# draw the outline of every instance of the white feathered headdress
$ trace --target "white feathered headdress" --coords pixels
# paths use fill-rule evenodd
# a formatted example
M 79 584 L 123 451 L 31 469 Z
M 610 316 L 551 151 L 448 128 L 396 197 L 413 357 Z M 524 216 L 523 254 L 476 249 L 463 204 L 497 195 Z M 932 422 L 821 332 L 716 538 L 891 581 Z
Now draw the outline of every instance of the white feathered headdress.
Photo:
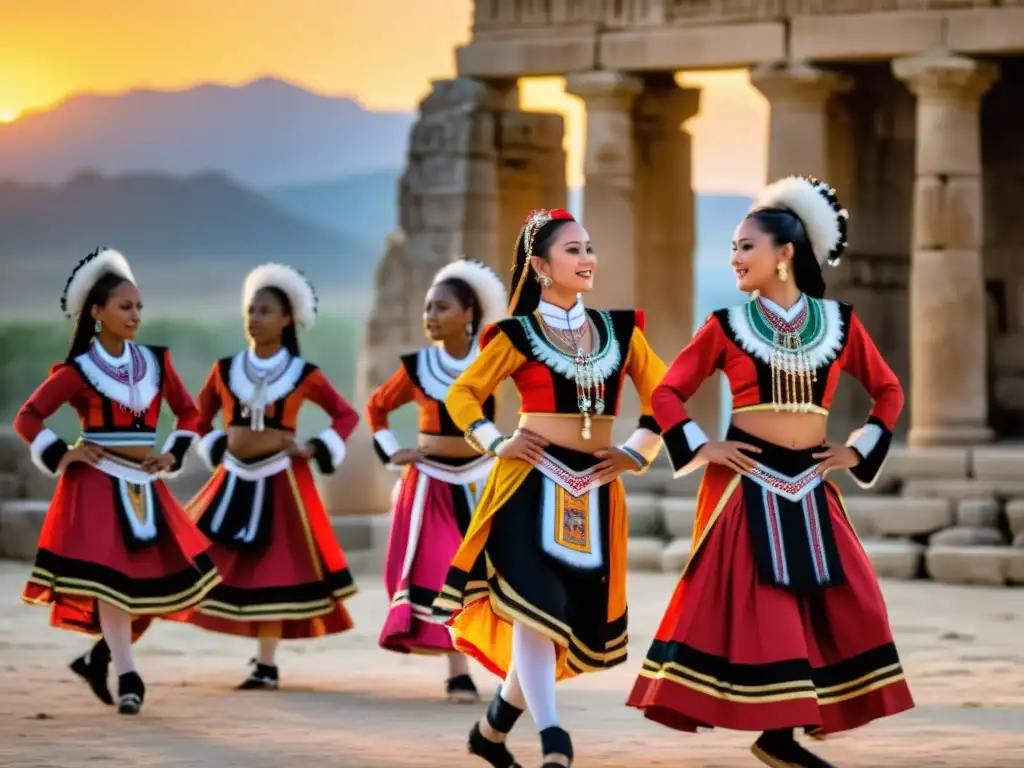
M 507 304 L 507 292 L 501 279 L 495 271 L 481 262 L 473 259 L 463 258 L 446 265 L 435 274 L 432 285 L 451 279 L 457 279 L 463 281 L 474 291 L 481 308 L 481 316 L 479 325 L 481 329 L 504 318 Z
M 68 318 L 74 318 L 80 313 L 89 293 L 98 281 L 106 274 L 113 273 L 136 286 L 136 282 L 128 262 L 122 254 L 109 248 L 99 248 L 81 260 L 76 266 L 69 277 L 60 301 L 61 309 Z
M 318 298 L 312 285 L 300 271 L 289 266 L 276 263 L 266 263 L 250 271 L 244 280 L 242 294 L 242 308 L 243 316 L 247 314 L 249 306 L 255 294 L 262 289 L 274 287 L 283 292 L 288 297 L 291 307 L 293 320 L 297 326 L 305 330 L 312 328 L 315 323 L 318 305 Z
M 836 267 L 847 246 L 847 223 L 848 213 L 838 200 L 835 190 L 826 183 L 813 177 L 790 176 L 772 183 L 761 192 L 753 204 L 751 211 L 762 209 L 784 209 L 793 213 L 802 223 L 812 249 L 820 265 L 829 264 Z

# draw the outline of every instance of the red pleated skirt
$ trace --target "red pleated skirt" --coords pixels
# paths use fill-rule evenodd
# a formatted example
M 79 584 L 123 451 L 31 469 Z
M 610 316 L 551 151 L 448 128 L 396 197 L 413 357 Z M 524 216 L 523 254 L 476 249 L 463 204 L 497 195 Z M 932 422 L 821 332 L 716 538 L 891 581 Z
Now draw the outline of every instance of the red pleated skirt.
M 138 635 L 149 624 L 145 617 L 184 618 L 215 587 L 220 578 L 208 554 L 211 545 L 160 479 L 151 483 L 153 496 L 159 507 L 157 538 L 149 544 L 129 547 L 119 517 L 125 513 L 118 508 L 116 479 L 85 463 L 70 464 L 59 480 L 44 523 L 33 568 L 22 595 L 25 602 L 51 607 L 51 624 L 64 629 L 100 635 L 97 600 L 109 603 L 139 618 L 133 625 Z
M 267 493 L 273 494 L 265 543 L 245 550 L 215 539 L 209 552 L 223 579 L 185 619 L 192 624 L 216 632 L 250 637 L 309 638 L 344 632 L 354 625 L 344 602 L 357 592 L 343 551 L 337 541 L 307 461 L 293 459 L 290 468 L 266 478 Z M 188 505 L 189 514 L 203 526 L 217 510 L 230 474 L 222 465 Z
M 404 470 L 394 507 L 384 569 L 384 582 L 391 606 L 379 638 L 379 644 L 383 649 L 404 653 L 446 653 L 455 650 L 447 627 L 432 620 L 432 604 L 445 580 L 452 559 L 463 539 L 472 511 L 464 486 L 451 484 L 425 475 L 412 465 Z
M 699 492 L 695 552 L 675 591 L 626 705 L 642 709 L 647 718 L 684 732 L 709 727 L 756 731 L 802 726 L 820 735 L 853 729 L 875 719 L 905 711 L 914 706 L 891 633 L 885 603 L 874 572 L 846 516 L 838 490 L 827 485 L 828 513 L 845 578 L 839 585 L 798 593 L 766 583 L 759 577 L 741 483 L 735 473 L 723 466 L 708 466 Z

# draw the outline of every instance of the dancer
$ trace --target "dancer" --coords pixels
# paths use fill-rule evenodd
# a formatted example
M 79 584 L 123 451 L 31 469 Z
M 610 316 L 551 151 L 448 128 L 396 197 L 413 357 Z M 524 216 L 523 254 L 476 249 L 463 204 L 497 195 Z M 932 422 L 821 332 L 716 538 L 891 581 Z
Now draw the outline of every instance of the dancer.
M 735 233 L 732 261 L 739 289 L 756 296 L 744 305 L 714 312 L 672 364 L 652 400 L 677 476 L 707 464 L 699 492 L 693 550 L 628 701 L 651 719 L 684 732 L 707 726 L 763 732 L 751 749 L 767 766 L 829 766 L 794 740 L 795 726 L 821 737 L 912 708 L 913 704 L 888 623 L 885 604 L 876 577 L 849 521 L 838 488 L 825 476 L 846 468 L 860 485 L 871 486 L 881 470 L 903 402 L 902 388 L 850 306 L 824 298 L 823 263 L 837 264 L 846 244 L 846 215 L 827 183 L 792 176 L 767 187 Z M 687 415 L 684 404 L 716 369 L 729 379 L 733 402 L 732 422 L 724 442 L 712 442 Z M 866 424 L 844 444 L 826 443 L 827 415 L 842 371 L 858 379 L 875 402 Z
M 197 530 L 162 480 L 181 472 L 185 455 L 196 436 L 197 410 L 173 366 L 168 349 L 134 343 L 141 320 L 142 302 L 130 265 L 119 252 L 101 248 L 80 261 L 68 279 L 60 305 L 69 318 L 76 318 L 69 353 L 22 407 L 13 423 L 16 431 L 31 447 L 32 460 L 41 471 L 59 478 L 40 537 L 36 560 L 22 597 L 28 603 L 50 606 L 53 627 L 104 636 L 103 652 L 93 659 L 87 655 L 72 665 L 104 703 L 113 704 L 106 680 L 111 656 L 118 675 L 118 713 L 138 714 L 145 698 L 145 685 L 135 668 L 131 643 L 150 617 L 180 615 L 196 605 L 220 579 L 206 552 L 211 544 Z M 70 447 L 44 424 L 66 402 L 79 414 L 82 438 Z M 161 406 L 165 400 L 178 421 L 159 453 L 152 452 Z M 134 628 L 133 617 L 143 617 Z
M 313 459 L 321 472 L 332 473 L 345 457 L 345 441 L 357 424 L 358 416 L 317 367 L 300 357 L 297 328 L 309 329 L 315 321 L 317 300 L 312 286 L 298 271 L 273 262 L 253 269 L 244 280 L 242 302 L 250 348 L 215 363 L 197 399 L 200 414 L 198 452 L 215 473 L 187 507 L 201 529 L 214 543 L 211 554 L 224 579 L 186 620 L 211 631 L 258 638 L 258 655 L 241 689 L 277 689 L 279 677 L 275 654 L 280 639 L 310 638 L 342 632 L 354 626 L 343 602 L 357 592 L 343 552 L 337 542 L 308 462 Z M 331 426 L 304 444 L 294 438 L 300 407 L 310 400 L 330 416 Z M 212 425 L 219 410 L 223 415 L 225 430 L 215 430 Z
M 634 310 L 596 311 L 585 309 L 579 294 L 592 290 L 597 262 L 586 232 L 566 210 L 536 210 L 527 218 L 516 246 L 509 317 L 483 330 L 480 353 L 450 388 L 445 404 L 452 418 L 479 451 L 497 457 L 468 530 L 433 608 L 437 617 L 450 620 L 457 649 L 468 653 L 505 681 L 484 717 L 469 733 L 469 750 L 497 768 L 515 766 L 504 739 L 527 705 L 538 728 L 546 767 L 572 765 L 573 747 L 569 734 L 561 727 L 555 704 L 555 681 L 621 664 L 626 659 L 627 625 L 625 582 L 627 527 L 624 491 L 619 474 L 644 471 L 661 447 L 660 431 L 650 411 L 650 395 L 666 369 L 643 337 L 644 315 Z M 520 427 L 509 439 L 484 415 L 484 402 L 507 377 L 514 381 L 522 400 Z M 639 393 L 642 411 L 639 427 L 623 446 L 612 445 L 612 426 L 627 375 Z
M 471 702 L 479 699 L 465 655 L 454 651 L 449 631 L 432 620 L 432 602 L 442 585 L 448 567 L 468 527 L 478 493 L 494 461 L 468 445 L 443 404 L 453 380 L 477 357 L 476 339 L 481 329 L 503 318 L 507 297 L 499 275 L 478 261 L 462 260 L 445 265 L 435 276 L 426 297 L 423 317 L 426 336 L 435 344 L 402 358 L 398 371 L 372 394 L 365 410 L 379 457 L 391 467 L 404 468 L 394 509 L 384 571 L 386 587 L 391 605 L 379 642 L 384 649 L 404 653 L 446 653 L 448 660 L 447 697 L 454 702 Z M 388 426 L 388 414 L 409 402 L 415 402 L 419 411 L 419 437 L 416 449 L 402 449 Z M 488 397 L 482 406 L 486 417 L 494 419 L 494 397 Z

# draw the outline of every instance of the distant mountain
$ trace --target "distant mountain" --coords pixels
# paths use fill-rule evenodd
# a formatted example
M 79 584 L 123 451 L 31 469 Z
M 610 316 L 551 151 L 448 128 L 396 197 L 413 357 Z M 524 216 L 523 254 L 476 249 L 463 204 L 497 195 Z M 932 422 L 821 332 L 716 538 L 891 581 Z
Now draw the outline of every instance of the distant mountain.
M 348 235 L 291 213 L 220 173 L 209 172 L 181 178 L 148 172 L 107 176 L 87 171 L 58 186 L 0 181 L 0 261 L 5 275 L 0 284 L 0 304 L 7 315 L 28 311 L 37 303 L 40 292 L 51 294 L 60 287 L 56 284 L 74 262 L 94 247 L 107 245 L 126 253 L 137 272 L 149 274 L 150 291 L 174 292 L 180 298 L 222 298 L 226 292 L 232 296 L 232 310 L 244 271 L 263 260 L 283 261 L 303 269 L 325 294 L 355 296 L 366 292 L 381 250 L 380 244 Z
M 357 234 L 360 238 L 383 246 L 384 238 L 398 226 L 398 183 L 403 170 L 398 168 L 355 175 L 324 182 L 266 189 L 263 193 L 285 210 L 324 226 Z
M 340 177 L 401 165 L 415 114 L 368 111 L 351 99 L 321 96 L 277 79 L 265 78 L 240 87 L 204 84 L 182 91 L 137 90 L 117 95 L 75 95 L 49 110 L 32 113 L 10 124 L 0 125 L 0 175 L 10 179 L 56 183 L 85 167 L 104 173 L 143 171 L 189 174 L 217 169 L 250 186 L 265 187 L 308 183 L 311 179 Z

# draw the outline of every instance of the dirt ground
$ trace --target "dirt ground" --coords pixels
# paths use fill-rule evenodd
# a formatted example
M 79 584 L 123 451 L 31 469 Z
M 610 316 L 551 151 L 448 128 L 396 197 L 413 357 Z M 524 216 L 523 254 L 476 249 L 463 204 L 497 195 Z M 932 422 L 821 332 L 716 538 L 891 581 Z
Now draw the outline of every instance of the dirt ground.
M 19 602 L 26 564 L 0 561 L 0 765 L 4 768 L 206 768 L 275 768 L 315 761 L 318 768 L 369 766 L 395 768 L 486 766 L 465 753 L 465 734 L 485 705 L 449 705 L 443 701 L 444 661 L 435 658 L 389 654 L 377 648 L 376 637 L 385 612 L 385 598 L 377 580 L 363 575 L 360 594 L 349 603 L 358 624 L 354 631 L 325 640 L 289 642 L 280 650 L 281 692 L 233 692 L 254 650 L 251 642 L 172 624 L 159 624 L 137 647 L 137 663 L 148 687 L 146 706 L 139 718 L 121 717 L 96 701 L 65 665 L 88 645 L 85 637 L 48 628 L 46 611 Z M 1024 590 L 946 587 L 924 582 L 885 584 L 893 625 L 918 706 L 915 710 L 816 745 L 820 754 L 843 768 L 905 767 L 992 768 L 1024 765 Z M 669 576 L 633 574 L 630 581 L 631 660 L 614 670 L 560 685 L 559 704 L 564 726 L 573 734 L 579 768 L 677 768 L 759 766 L 748 750 L 750 734 L 720 731 L 688 736 L 651 723 L 622 705 L 674 583 Z M 539 744 L 531 723 L 525 717 L 509 743 L 525 767 L 539 765 Z M 474 670 L 483 695 L 492 696 L 497 681 L 482 670 Z

